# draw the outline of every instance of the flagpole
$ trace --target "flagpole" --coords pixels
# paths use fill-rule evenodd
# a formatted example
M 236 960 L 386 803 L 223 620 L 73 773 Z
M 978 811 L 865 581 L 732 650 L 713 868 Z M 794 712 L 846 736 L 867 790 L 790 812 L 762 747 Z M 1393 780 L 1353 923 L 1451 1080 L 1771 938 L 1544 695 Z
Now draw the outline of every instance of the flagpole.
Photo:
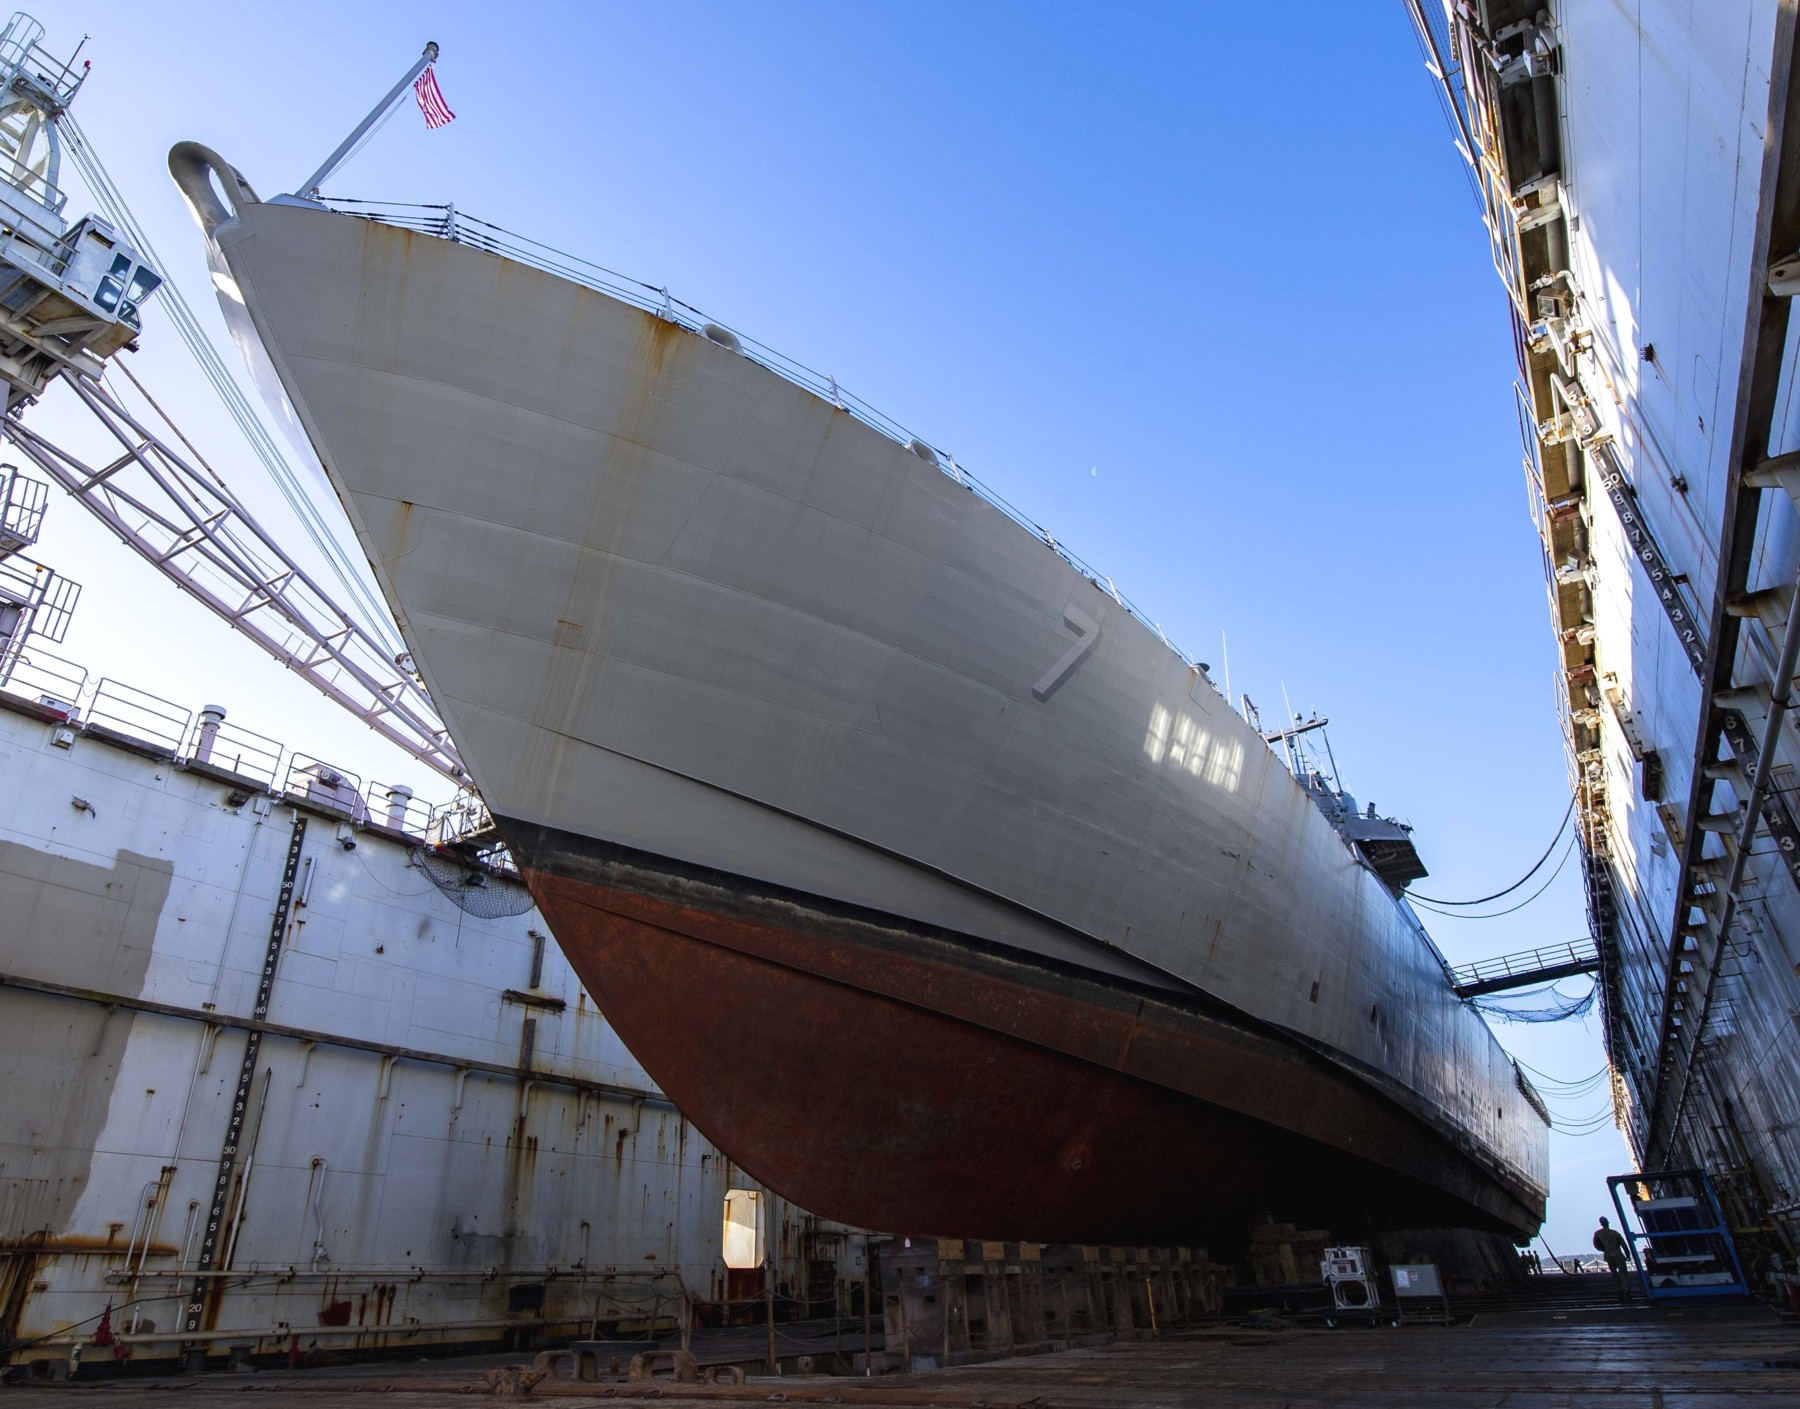
M 375 123 L 382 119 L 410 86 L 438 57 L 440 47 L 434 42 L 427 42 L 420 57 L 390 91 L 332 153 L 315 173 L 299 187 L 298 194 L 316 200 L 321 184 L 332 174 Z

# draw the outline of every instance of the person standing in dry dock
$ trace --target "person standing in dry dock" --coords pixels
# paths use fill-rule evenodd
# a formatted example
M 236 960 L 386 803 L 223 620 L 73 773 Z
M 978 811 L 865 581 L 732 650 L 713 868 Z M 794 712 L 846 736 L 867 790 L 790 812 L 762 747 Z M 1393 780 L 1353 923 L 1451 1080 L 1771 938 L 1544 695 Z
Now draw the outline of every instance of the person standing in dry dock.
M 1627 1242 L 1621 1233 L 1611 1227 L 1607 1218 L 1601 1217 L 1592 1241 L 1593 1247 L 1602 1254 L 1613 1277 L 1622 1303 L 1630 1301 L 1628 1276 L 1629 1256 Z

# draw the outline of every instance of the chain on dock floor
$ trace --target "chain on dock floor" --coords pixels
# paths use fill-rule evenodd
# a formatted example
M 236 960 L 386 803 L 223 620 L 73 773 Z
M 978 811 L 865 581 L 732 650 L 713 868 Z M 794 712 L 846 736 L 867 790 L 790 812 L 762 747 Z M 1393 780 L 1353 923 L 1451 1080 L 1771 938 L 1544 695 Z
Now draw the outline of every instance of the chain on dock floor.
M 1220 1328 L 924 1373 L 860 1378 L 818 1376 L 752 1379 L 742 1387 L 603 1384 L 548 1379 L 518 1402 L 595 1406 L 651 1400 L 669 1406 L 749 1403 L 938 1406 L 942 1409 L 1199 1409 L 1501 1409 L 1721 1409 L 1735 1405 L 1800 1409 L 1800 1332 L 1769 1317 L 1716 1322 L 1671 1320 L 1632 1324 L 1254 1331 Z M 374 1405 L 428 1409 L 490 1401 L 481 1375 L 503 1359 L 476 1360 L 160 1380 L 134 1379 L 0 1390 L 0 1409 L 63 1409 L 76 1400 L 117 1409 L 207 1403 L 217 1396 L 276 1395 L 302 1409 L 342 1409 Z

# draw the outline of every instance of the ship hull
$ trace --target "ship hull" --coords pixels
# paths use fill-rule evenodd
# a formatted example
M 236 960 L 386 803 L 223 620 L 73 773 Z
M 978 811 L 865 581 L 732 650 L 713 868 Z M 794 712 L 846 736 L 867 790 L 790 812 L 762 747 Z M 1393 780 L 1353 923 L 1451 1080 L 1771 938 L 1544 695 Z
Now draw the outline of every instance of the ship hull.
M 682 1110 L 750 1173 L 803 1204 L 865 1226 L 1053 1242 L 1196 1243 L 1230 1251 L 1264 1212 L 1338 1230 L 1459 1225 L 1515 1233 L 1535 1216 L 1529 1187 L 1497 1188 L 1431 1130 L 1319 1055 L 1225 1007 L 1024 957 L 966 936 L 514 820 L 500 824 L 562 946 L 625 1041 Z
M 1234 1216 L 1339 1178 L 1366 1209 L 1385 1178 L 1414 1217 L 1530 1233 L 1542 1214 L 1546 1132 L 1515 1068 L 1450 986 L 1431 942 L 1217 691 L 1100 583 L 933 463 L 758 363 L 649 312 L 527 265 L 418 233 L 308 208 L 247 202 L 212 233 L 222 305 L 250 352 L 266 359 L 341 498 L 434 699 L 565 949 L 647 1069 L 736 1160 L 821 1212 L 878 1227 L 1114 1242 L 1178 1240 L 1209 1201 Z M 692 904 L 668 878 L 710 878 Z

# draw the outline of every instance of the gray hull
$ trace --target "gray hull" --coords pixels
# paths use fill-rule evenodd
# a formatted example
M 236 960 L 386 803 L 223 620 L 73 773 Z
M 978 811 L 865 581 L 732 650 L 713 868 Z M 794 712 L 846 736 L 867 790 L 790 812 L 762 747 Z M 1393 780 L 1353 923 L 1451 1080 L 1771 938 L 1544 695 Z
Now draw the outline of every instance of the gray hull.
M 1397 1171 L 1482 1211 L 1470 1220 L 1527 1231 L 1543 1211 L 1547 1128 L 1484 1022 L 1452 993 L 1438 956 L 1411 916 L 1353 855 L 1277 758 L 1203 677 L 1051 548 L 904 446 L 748 358 L 628 304 L 525 265 L 429 236 L 297 205 L 247 203 L 213 231 L 227 310 L 263 350 L 342 499 L 428 685 L 486 801 L 519 838 L 587 839 L 599 848 L 963 939 L 1030 969 L 1182 1004 L 1223 1005 L 1425 1132 L 1439 1152 Z M 1309 1113 L 1251 1095 L 1248 1118 L 1304 1135 Z

